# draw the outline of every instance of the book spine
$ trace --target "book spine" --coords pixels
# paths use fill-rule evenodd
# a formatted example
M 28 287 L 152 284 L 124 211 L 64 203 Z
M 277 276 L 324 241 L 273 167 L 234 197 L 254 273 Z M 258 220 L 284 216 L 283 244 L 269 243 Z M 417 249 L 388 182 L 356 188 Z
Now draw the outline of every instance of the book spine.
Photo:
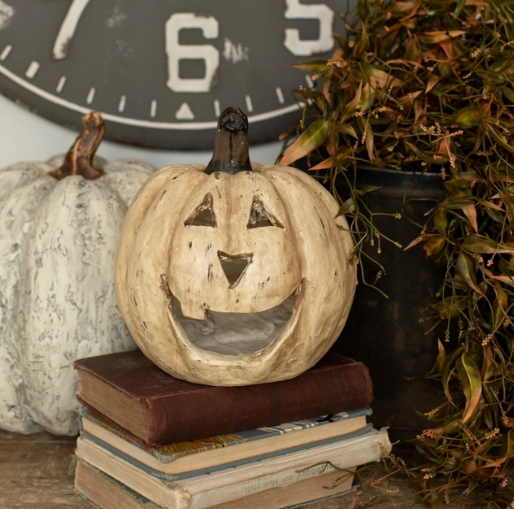
M 278 487 L 289 485 L 320 474 L 323 469 L 328 470 L 327 461 L 343 469 L 352 469 L 360 465 L 381 459 L 384 454 L 391 450 L 391 445 L 385 430 L 354 441 L 350 443 L 343 441 L 331 450 L 324 448 L 299 460 L 292 455 L 283 458 L 232 469 L 212 475 L 201 475 L 183 482 L 163 482 L 139 470 L 136 466 L 81 438 L 77 442 L 77 457 L 87 462 L 157 504 L 169 509 L 202 509 L 239 499 L 252 494 Z
M 182 393 L 156 398 L 149 398 L 146 402 L 149 418 L 149 432 L 148 445 L 154 446 L 197 439 L 272 425 L 367 407 L 372 399 L 372 384 L 368 369 L 361 363 L 355 362 L 349 364 L 330 367 L 320 370 L 307 371 L 295 379 L 274 383 L 235 388 L 227 387 L 200 390 L 193 393 Z
M 257 476 L 243 481 L 228 483 L 221 486 L 213 486 L 211 490 L 205 486 L 197 492 L 195 484 L 190 487 L 190 498 L 187 505 L 180 509 L 204 509 L 216 505 L 239 499 L 249 495 L 270 489 L 290 485 L 314 477 L 319 476 L 320 483 L 324 483 L 321 474 L 335 470 L 328 462 L 342 470 L 340 475 L 344 478 L 345 470 L 351 470 L 360 465 L 380 460 L 391 448 L 386 431 L 375 434 L 372 440 L 365 440 L 359 444 L 350 447 L 346 450 L 329 452 L 322 458 L 287 468 L 281 471 Z

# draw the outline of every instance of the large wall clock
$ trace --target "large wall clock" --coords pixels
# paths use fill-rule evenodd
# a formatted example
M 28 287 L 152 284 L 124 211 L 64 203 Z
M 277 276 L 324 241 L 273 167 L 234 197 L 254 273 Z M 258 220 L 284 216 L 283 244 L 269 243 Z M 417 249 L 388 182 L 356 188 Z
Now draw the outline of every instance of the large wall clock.
M 333 31 L 340 33 L 344 25 L 337 12 L 345 2 L 336 0 L 0 0 L 0 92 L 45 117 L 68 126 L 79 126 L 81 115 L 93 109 L 102 112 L 107 124 L 106 137 L 135 145 L 173 149 L 210 149 L 218 114 L 228 105 L 241 107 L 250 118 L 252 144 L 274 140 L 282 131 L 292 125 L 298 110 L 291 96 L 292 90 L 308 83 L 309 76 L 287 64 L 330 55 L 334 48 Z

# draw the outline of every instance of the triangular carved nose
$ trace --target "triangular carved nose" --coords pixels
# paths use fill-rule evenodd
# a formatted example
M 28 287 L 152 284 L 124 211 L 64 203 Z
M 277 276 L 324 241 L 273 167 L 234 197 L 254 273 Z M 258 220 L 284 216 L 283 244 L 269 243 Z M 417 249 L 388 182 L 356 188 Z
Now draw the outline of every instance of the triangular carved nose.
M 223 270 L 231 288 L 235 287 L 243 275 L 246 269 L 252 260 L 253 254 L 240 254 L 232 255 L 218 250 L 218 256 Z

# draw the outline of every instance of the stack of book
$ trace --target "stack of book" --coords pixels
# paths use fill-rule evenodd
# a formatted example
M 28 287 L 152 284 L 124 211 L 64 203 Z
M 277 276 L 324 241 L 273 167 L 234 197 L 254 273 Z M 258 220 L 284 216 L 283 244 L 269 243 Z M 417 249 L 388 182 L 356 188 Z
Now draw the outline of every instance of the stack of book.
M 330 352 L 314 367 L 292 380 L 244 387 L 211 387 L 178 380 L 163 372 L 138 350 L 83 359 L 74 362 L 80 379 L 79 401 L 83 404 L 82 431 L 77 441 L 75 487 L 80 494 L 101 509 L 156 509 L 160 508 L 173 509 L 276 509 L 301 505 L 315 500 L 339 496 L 351 489 L 354 469 L 361 465 L 378 460 L 392 448 L 386 430 L 375 430 L 367 421 L 372 394 L 372 386 L 368 371 L 363 364 Z

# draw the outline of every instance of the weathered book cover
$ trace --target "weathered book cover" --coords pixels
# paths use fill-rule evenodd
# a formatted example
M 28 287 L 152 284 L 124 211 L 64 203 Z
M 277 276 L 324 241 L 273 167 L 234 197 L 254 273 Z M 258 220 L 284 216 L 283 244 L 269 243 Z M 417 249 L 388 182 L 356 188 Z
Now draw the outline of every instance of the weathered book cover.
M 327 440 L 365 428 L 367 424 L 367 417 L 373 413 L 369 407 L 311 419 L 303 419 L 298 421 L 238 432 L 234 434 L 220 435 L 202 439 L 159 446 L 147 446 L 131 435 L 111 425 L 84 408 L 81 422 L 82 433 L 91 435 L 129 455 L 158 469 L 172 473 L 177 473 L 240 460 L 250 460 L 263 455 Z M 167 469 L 167 465 L 172 463 L 174 468 Z M 186 466 L 194 463 L 194 469 Z
M 74 366 L 78 372 L 80 383 L 79 400 L 117 425 L 138 437 L 149 445 L 161 445 L 238 432 L 265 426 L 368 407 L 372 399 L 372 382 L 367 368 L 361 363 L 329 351 L 314 367 L 293 379 L 284 381 L 243 387 L 217 387 L 195 384 L 174 378 L 158 368 L 139 351 L 136 350 L 76 360 Z
M 91 441 L 82 436 L 77 441 L 76 455 L 78 459 L 86 462 L 158 505 L 168 509 L 202 509 L 238 500 L 245 507 L 245 499 L 251 495 L 273 489 L 297 485 L 306 479 L 317 477 L 322 485 L 322 476 L 335 471 L 334 466 L 345 471 L 370 462 L 378 461 L 392 449 L 386 429 L 378 431 L 371 428 L 367 433 L 359 436 L 345 438 L 323 445 L 285 454 L 262 461 L 256 461 L 248 464 L 175 481 L 167 481 L 155 476 L 136 462 L 118 453 Z
M 152 463 L 147 461 L 139 456 L 134 454 L 130 454 L 125 450 L 121 450 L 91 434 L 84 432 L 80 435 L 90 443 L 96 445 L 118 457 L 136 466 L 140 470 L 154 477 L 167 481 L 176 481 L 183 480 L 228 469 L 242 466 L 257 462 L 263 462 L 270 459 L 319 447 L 324 446 L 345 440 L 351 440 L 364 435 L 368 434 L 373 431 L 372 424 L 369 424 L 360 429 L 341 436 L 302 445 L 272 452 L 260 455 L 256 457 L 249 457 L 223 463 L 213 464 L 209 466 L 203 466 L 199 464 L 191 470 L 182 471 L 176 470 L 171 472 L 166 468 L 167 464 Z
M 342 496 L 352 491 L 353 476 L 350 468 L 348 472 L 331 472 L 307 478 L 293 485 L 274 488 L 252 494 L 228 503 L 218 504 L 211 509 L 277 509 L 281 508 L 292 509 L 308 504 L 319 502 Z M 78 460 L 75 476 L 75 487 L 78 493 L 90 503 L 102 509 L 163 509 L 162 505 L 158 506 L 138 493 L 84 461 Z

